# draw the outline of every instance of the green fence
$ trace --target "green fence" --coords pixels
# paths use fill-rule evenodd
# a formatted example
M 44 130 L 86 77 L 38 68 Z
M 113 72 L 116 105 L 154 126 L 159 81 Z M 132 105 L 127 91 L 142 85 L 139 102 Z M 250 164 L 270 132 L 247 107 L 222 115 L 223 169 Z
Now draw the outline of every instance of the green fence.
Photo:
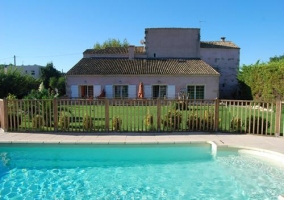
M 155 99 L 157 100 L 139 99 L 135 100 L 129 99 L 61 99 L 39 100 L 7 100 L 5 99 L 0 101 L 0 116 L 1 128 L 6 131 L 23 132 L 87 132 L 166 132 L 217 132 L 249 133 L 263 135 L 279 135 L 283 136 L 283 113 L 282 104 L 280 101 L 272 103 L 248 101 L 213 99 L 215 100 L 179 100 Z

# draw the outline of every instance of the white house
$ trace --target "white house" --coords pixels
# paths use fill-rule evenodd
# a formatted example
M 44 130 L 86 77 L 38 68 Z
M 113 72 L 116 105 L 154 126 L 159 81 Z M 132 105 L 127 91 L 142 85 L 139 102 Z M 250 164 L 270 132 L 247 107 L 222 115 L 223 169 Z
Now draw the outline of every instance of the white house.
M 40 78 L 40 72 L 41 68 L 45 67 L 43 66 L 38 65 L 34 64 L 36 65 L 25 65 L 17 66 L 17 68 L 18 68 L 23 72 L 21 73 L 29 75 L 36 79 Z
M 107 98 L 137 98 L 138 86 L 140 82 L 143 82 L 145 90 L 145 98 L 177 98 L 181 93 L 185 94 L 190 99 L 211 99 L 219 97 L 219 81 L 220 73 L 201 58 L 205 56 L 207 51 L 222 49 L 222 47 L 214 48 L 211 44 L 210 48 L 205 45 L 207 43 L 200 42 L 200 29 L 194 28 L 146 28 L 144 46 L 140 47 L 131 46 L 127 47 L 109 48 L 99 50 L 87 49 L 83 54 L 83 58 L 73 67 L 66 73 L 67 93 L 71 98 L 96 97 L 100 95 L 103 88 Z M 228 41 L 222 41 L 223 46 L 227 46 Z M 233 49 L 239 49 L 236 45 Z

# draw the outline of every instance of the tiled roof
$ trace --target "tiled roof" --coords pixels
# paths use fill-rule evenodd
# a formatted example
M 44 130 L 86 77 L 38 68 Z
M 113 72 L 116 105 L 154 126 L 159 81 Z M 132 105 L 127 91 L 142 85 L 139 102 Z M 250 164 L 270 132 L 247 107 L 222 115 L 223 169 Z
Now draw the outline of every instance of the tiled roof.
M 200 47 L 203 48 L 240 48 L 232 42 L 230 41 L 201 41 L 200 43 Z
M 67 72 L 67 75 L 218 75 L 220 74 L 209 65 L 203 61 L 199 59 L 142 59 L 137 59 L 129 60 L 131 59 L 108 58 L 82 58 L 76 65 Z
M 106 47 L 108 48 L 100 49 L 88 49 L 84 51 L 84 55 L 85 53 L 88 54 L 128 54 L 128 47 Z M 135 47 L 135 54 L 144 53 L 144 47 L 142 46 L 139 46 Z

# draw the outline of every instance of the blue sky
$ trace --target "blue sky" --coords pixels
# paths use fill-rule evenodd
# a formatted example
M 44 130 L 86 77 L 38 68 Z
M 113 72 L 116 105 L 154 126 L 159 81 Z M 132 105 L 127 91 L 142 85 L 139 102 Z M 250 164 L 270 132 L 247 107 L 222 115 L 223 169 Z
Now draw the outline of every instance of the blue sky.
M 240 66 L 244 64 L 252 64 L 259 60 L 266 62 L 270 57 L 284 54 L 284 0 L 252 0 L 242 1 L 236 0 L 232 1 L 226 0 L 179 0 L 173 1 L 159 0 L 145 0 L 141 1 L 119 0 L 25 0 L 0 0 L 0 64 L 7 64 L 14 63 L 13 55 L 16 55 L 16 65 L 30 65 L 37 64 L 45 66 L 48 62 L 52 62 L 57 69 L 66 72 L 70 69 L 82 58 L 84 49 L 92 48 L 97 41 L 101 43 L 110 38 L 122 39 L 126 38 L 130 44 L 140 45 L 140 40 L 144 38 L 144 28 L 168 27 L 201 28 L 201 41 L 219 41 L 221 36 L 225 36 L 227 41 L 232 41 L 241 48 L 240 59 Z

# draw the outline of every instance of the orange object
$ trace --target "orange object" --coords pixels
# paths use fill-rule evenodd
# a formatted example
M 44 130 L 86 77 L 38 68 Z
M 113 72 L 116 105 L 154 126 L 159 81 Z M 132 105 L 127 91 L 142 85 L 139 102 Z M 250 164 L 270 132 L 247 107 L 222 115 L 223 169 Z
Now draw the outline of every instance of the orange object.
M 144 98 L 144 87 L 143 82 L 140 82 L 138 90 L 138 98 L 142 98 L 140 99 Z

